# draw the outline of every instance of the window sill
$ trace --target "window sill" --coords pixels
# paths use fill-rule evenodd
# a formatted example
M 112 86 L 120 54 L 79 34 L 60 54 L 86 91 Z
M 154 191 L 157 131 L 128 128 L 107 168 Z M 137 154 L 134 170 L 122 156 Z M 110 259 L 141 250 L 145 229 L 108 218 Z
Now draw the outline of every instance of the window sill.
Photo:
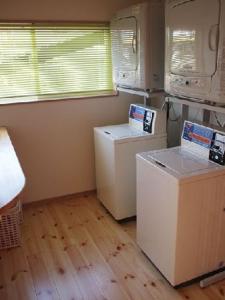
M 27 104 L 45 102 L 49 102 L 74 100 L 98 98 L 107 97 L 118 96 L 118 92 L 115 90 L 111 90 L 113 91 L 102 92 L 98 92 L 90 94 L 87 93 L 82 95 L 70 94 L 65 94 L 46 96 L 40 96 L 30 97 L 28 96 L 24 97 L 20 97 L 11 99 L 7 98 L 3 99 L 0 100 L 0 106 L 5 105 L 6 105 Z

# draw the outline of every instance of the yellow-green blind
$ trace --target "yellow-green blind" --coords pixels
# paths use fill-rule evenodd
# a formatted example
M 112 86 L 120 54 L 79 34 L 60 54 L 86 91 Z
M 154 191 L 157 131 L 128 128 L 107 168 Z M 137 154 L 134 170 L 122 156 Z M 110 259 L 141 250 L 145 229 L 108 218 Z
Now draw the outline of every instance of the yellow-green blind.
M 105 92 L 113 90 L 112 77 L 111 52 L 110 31 L 108 25 L 86 26 L 24 26 L 18 25 L 12 26 L 0 25 L 0 102 L 7 98 L 18 100 L 18 98 L 35 99 L 40 96 L 57 95 L 72 95 L 76 96 L 89 95 Z

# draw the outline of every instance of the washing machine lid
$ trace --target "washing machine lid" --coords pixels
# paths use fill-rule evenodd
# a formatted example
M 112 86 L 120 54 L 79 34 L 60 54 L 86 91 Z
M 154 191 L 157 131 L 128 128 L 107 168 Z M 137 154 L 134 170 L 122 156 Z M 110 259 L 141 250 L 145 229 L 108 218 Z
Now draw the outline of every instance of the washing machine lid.
M 218 169 L 218 165 L 206 159 L 204 159 L 194 153 L 190 151 L 185 147 L 180 146 L 173 148 L 149 152 L 146 158 L 153 160 L 160 165 L 174 172 L 178 175 L 186 175 L 194 173 L 201 171 L 212 169 Z
M 143 139 L 148 138 L 154 138 L 155 136 L 144 131 L 136 129 L 136 128 L 128 124 L 119 124 L 121 125 L 116 125 L 100 127 L 97 127 L 97 130 L 100 130 L 102 134 L 104 134 L 108 136 L 108 138 L 109 138 L 115 142 L 124 142 L 138 139 L 143 138 Z

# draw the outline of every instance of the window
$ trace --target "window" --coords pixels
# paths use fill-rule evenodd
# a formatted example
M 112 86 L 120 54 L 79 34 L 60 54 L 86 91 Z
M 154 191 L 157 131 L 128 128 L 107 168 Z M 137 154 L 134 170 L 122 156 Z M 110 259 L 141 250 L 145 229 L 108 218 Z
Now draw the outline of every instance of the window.
M 34 101 L 45 99 L 69 98 L 112 93 L 113 88 L 112 79 L 111 48 L 109 25 L 52 26 L 36 25 L 0 25 L 0 103 Z
M 197 71 L 196 50 L 196 31 L 192 30 L 188 31 L 189 30 L 174 30 L 171 37 L 172 39 L 171 63 L 171 71 L 175 73 L 179 72 L 178 70 L 185 72 L 190 72 L 188 71 L 195 72 Z

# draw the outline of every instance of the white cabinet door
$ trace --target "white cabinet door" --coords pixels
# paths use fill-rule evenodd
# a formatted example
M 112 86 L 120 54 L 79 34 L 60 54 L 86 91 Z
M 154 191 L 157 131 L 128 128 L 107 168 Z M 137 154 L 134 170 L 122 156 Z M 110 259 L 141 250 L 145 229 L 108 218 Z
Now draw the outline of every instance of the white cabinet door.
M 131 16 L 132 17 L 127 17 L 115 19 L 111 22 L 112 44 L 112 50 L 113 64 L 116 69 L 120 69 L 126 71 L 136 71 L 137 67 L 137 21 L 135 17 Z

